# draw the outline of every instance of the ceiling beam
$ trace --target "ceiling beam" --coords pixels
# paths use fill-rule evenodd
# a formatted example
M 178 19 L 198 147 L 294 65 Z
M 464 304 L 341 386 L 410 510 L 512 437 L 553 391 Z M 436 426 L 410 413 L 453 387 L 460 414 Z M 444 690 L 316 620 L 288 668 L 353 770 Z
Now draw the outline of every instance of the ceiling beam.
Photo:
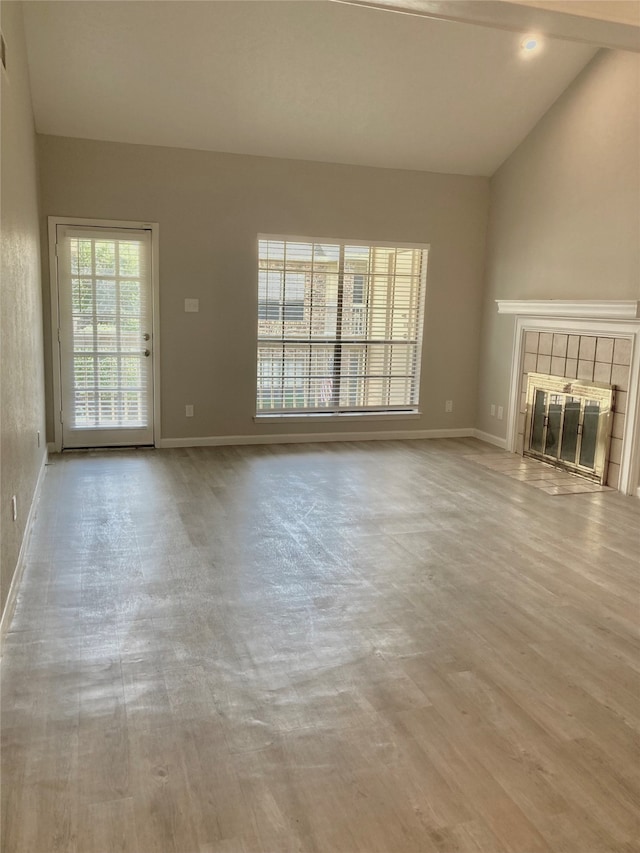
M 360 5 L 400 13 L 483 26 L 579 42 L 596 46 L 635 52 L 640 52 L 640 23 L 637 19 L 638 3 L 633 0 L 617 0 L 611 3 L 612 9 L 608 13 L 606 2 L 591 2 L 588 7 L 578 0 L 558 0 L 552 3 L 533 0 L 336 0 L 351 5 Z

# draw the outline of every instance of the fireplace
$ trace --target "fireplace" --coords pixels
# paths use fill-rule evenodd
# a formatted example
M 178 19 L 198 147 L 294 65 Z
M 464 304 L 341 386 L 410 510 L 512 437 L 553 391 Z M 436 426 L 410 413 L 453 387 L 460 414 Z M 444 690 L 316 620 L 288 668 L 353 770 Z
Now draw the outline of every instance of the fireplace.
M 526 396 L 526 415 L 523 453 L 602 484 L 606 481 L 614 396 L 613 386 L 603 383 L 588 382 L 534 372 L 528 374 Z
M 507 416 L 506 438 L 492 441 L 512 452 L 536 456 L 552 464 L 581 474 L 627 494 L 640 494 L 640 300 L 497 300 L 498 312 L 513 318 L 513 350 Z M 530 396 L 529 376 L 535 374 L 562 383 L 542 389 L 542 397 Z M 595 389 L 611 394 L 609 404 Z M 586 394 L 575 392 L 580 385 Z

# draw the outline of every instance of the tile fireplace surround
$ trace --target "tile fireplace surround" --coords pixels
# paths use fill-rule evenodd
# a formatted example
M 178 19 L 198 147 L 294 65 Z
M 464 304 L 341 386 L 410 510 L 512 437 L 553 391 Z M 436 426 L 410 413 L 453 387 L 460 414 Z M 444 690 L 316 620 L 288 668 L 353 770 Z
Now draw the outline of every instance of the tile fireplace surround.
M 527 376 L 529 372 L 545 373 L 568 378 L 607 383 L 615 387 L 615 396 L 607 484 L 627 494 L 637 494 L 638 484 L 640 405 L 638 389 L 640 377 L 640 303 L 636 301 L 497 300 L 499 313 L 515 315 L 515 324 L 507 430 L 507 451 L 522 454 L 524 440 Z

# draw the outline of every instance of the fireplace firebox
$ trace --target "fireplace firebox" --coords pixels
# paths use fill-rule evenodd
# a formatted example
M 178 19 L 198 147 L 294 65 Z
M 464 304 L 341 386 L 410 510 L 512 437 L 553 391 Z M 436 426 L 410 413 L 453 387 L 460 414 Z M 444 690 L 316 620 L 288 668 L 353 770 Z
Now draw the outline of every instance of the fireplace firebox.
M 524 456 L 530 456 L 603 484 L 606 478 L 614 394 L 614 388 L 610 385 L 538 373 L 529 373 L 527 382 Z

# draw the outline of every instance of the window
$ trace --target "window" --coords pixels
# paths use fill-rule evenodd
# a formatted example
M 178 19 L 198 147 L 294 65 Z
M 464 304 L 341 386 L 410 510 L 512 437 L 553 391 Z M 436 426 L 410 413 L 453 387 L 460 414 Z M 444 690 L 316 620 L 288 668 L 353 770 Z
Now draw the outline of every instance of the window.
M 371 411 L 413 411 L 417 409 L 424 306 L 427 247 L 374 245 L 347 242 L 260 236 L 258 243 L 258 335 L 257 414 L 332 413 Z
M 352 331 L 354 335 L 360 335 L 364 334 L 365 328 L 364 320 L 365 302 L 365 276 L 361 274 L 353 274 L 352 279 Z
M 360 305 L 364 303 L 364 292 L 365 276 L 360 274 L 352 276 L 352 290 L 353 296 L 352 300 L 354 305 Z
M 258 320 L 281 321 L 304 321 L 304 300 L 305 278 L 304 274 L 293 272 L 288 272 L 285 277 L 284 271 L 272 270 L 259 270 Z

